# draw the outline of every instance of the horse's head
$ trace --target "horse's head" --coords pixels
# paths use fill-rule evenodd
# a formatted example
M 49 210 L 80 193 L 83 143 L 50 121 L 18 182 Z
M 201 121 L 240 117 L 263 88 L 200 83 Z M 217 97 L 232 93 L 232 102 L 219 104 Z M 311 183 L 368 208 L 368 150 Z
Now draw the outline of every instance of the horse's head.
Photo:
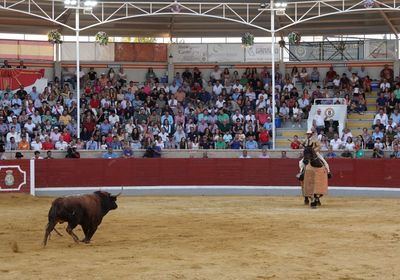
M 304 156 L 303 163 L 306 165 L 310 163 L 310 161 L 316 158 L 316 154 L 313 148 L 313 145 L 306 145 L 305 147 L 304 145 L 303 158 Z

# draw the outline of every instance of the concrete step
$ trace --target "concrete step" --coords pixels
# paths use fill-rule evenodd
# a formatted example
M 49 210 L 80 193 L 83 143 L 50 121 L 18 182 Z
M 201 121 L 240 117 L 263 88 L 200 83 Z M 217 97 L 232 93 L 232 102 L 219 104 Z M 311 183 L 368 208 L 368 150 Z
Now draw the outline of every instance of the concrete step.
M 301 129 L 293 129 L 289 130 L 289 129 L 282 130 L 278 130 L 277 133 L 277 137 L 280 137 L 291 138 L 295 135 L 299 135 L 297 136 L 301 137 L 306 133 L 306 129 L 305 127 Z
M 369 128 L 370 127 L 372 126 L 372 120 L 348 120 L 346 124 L 346 127 L 352 130 L 357 129 L 355 128 L 361 129 L 365 127 Z
M 348 121 L 353 120 L 373 120 L 375 116 L 375 113 L 373 112 L 367 112 L 369 111 L 365 112 L 363 113 L 365 114 L 361 115 L 357 113 L 352 113 L 347 115 Z
M 367 110 L 370 111 L 376 112 L 376 104 L 367 104 Z
M 278 138 L 277 136 L 276 141 L 276 147 L 284 148 L 288 148 L 290 147 L 290 143 L 287 138 Z

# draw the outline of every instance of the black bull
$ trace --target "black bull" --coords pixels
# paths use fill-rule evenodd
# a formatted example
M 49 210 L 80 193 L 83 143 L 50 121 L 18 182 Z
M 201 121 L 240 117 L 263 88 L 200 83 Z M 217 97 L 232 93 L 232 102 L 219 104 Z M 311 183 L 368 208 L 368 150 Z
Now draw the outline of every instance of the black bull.
M 83 231 L 85 236 L 82 242 L 89 243 L 92 237 L 101 223 L 103 218 L 109 211 L 117 208 L 116 200 L 118 195 L 114 196 L 107 192 L 101 191 L 97 191 L 92 194 L 76 196 L 61 197 L 54 200 L 48 214 L 48 223 L 46 227 L 43 243 L 45 247 L 51 233 L 54 229 L 59 235 L 61 235 L 55 228 L 56 224 L 67 222 L 68 224 L 66 229 L 67 233 L 71 235 L 75 242 L 80 242 L 73 230 L 77 225 L 81 225 Z

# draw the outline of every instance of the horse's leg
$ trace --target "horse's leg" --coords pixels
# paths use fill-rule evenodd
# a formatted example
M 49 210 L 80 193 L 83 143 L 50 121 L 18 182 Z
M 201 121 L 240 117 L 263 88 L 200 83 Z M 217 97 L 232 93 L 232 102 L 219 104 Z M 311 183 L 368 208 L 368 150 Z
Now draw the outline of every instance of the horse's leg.
M 315 195 L 316 197 L 315 198 L 317 205 L 317 206 L 321 206 L 320 197 L 323 195 Z
M 312 198 L 312 203 L 311 201 L 310 206 L 312 209 L 316 209 L 317 207 L 317 203 L 316 196 L 314 193 L 314 196 Z

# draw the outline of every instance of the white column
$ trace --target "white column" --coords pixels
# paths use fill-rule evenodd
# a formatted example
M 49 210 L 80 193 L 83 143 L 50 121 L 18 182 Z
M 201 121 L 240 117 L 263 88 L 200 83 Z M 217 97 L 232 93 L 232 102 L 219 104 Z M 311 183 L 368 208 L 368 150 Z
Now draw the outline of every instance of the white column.
M 33 196 L 35 196 L 35 161 L 36 160 L 32 159 L 30 161 L 30 194 Z
M 168 44 L 167 48 L 168 52 L 168 66 L 167 70 L 168 78 L 168 83 L 172 83 L 173 80 L 175 75 L 174 74 L 174 66 L 172 52 L 172 44 Z
M 271 28 L 272 44 L 271 48 L 272 68 L 272 91 L 271 89 L 272 97 L 272 149 L 275 150 L 276 129 L 275 126 L 275 114 L 276 114 L 275 110 L 276 106 L 275 93 L 275 34 L 274 19 L 275 17 L 274 2 L 275 1 L 271 0 L 270 4 L 271 6 Z
M 78 0 L 77 7 L 75 15 L 75 19 L 76 39 L 76 72 L 77 78 L 76 76 L 77 81 L 77 85 L 76 89 L 77 95 L 77 137 L 79 140 L 80 136 L 80 112 L 81 114 L 80 105 L 80 79 L 79 75 L 80 71 L 80 56 L 79 35 L 79 19 L 80 13 L 79 9 L 80 5 L 80 1 Z

